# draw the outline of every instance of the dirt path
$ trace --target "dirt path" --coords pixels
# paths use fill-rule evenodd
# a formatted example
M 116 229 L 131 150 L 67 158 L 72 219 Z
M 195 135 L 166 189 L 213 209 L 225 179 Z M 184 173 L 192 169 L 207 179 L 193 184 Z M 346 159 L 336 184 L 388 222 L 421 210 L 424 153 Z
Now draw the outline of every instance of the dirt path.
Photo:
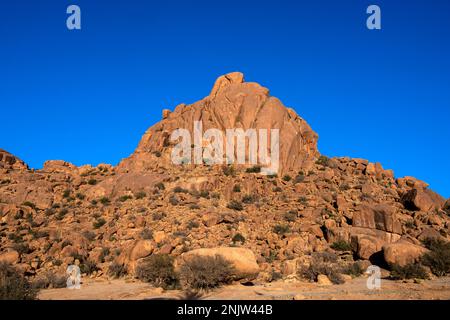
M 221 288 L 204 296 L 203 299 L 233 300 L 249 299 L 254 300 L 290 300 L 294 299 L 305 300 L 326 300 L 333 299 L 337 300 L 396 299 L 404 300 L 411 299 L 441 299 L 450 300 L 450 277 L 428 280 L 418 283 L 386 280 L 382 280 L 382 289 L 373 291 L 367 289 L 365 277 L 354 279 L 342 285 L 322 286 L 313 283 L 297 282 L 288 283 L 280 281 L 273 283 L 250 286 L 234 285 Z M 39 299 L 46 300 L 132 300 L 165 298 L 176 299 L 183 297 L 183 293 L 179 291 L 164 291 L 158 288 L 154 288 L 147 284 L 139 282 L 122 280 L 102 281 L 87 280 L 79 290 L 59 289 L 49 289 L 40 291 Z

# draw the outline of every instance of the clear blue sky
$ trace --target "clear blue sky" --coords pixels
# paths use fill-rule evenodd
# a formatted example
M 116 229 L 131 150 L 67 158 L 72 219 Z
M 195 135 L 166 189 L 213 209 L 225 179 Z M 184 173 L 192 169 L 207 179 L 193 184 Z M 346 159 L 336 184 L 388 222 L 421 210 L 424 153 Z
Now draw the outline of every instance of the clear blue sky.
M 31 167 L 40 168 L 46 159 L 61 159 L 78 164 L 117 163 L 132 153 L 145 130 L 161 119 L 161 109 L 172 108 L 182 102 L 191 103 L 207 96 L 217 76 L 233 71 L 242 71 L 248 81 L 256 81 L 267 87 L 288 106 L 292 107 L 320 134 L 319 149 L 325 155 L 359 157 L 381 162 L 385 168 L 392 168 L 398 176 L 411 175 L 424 180 L 444 196 L 450 197 L 449 143 L 450 139 L 450 1 L 445 0 L 301 1 L 233 1 L 167 1 L 19 0 L 2 2 L 0 6 L 0 146 L 25 160 Z M 366 7 L 376 3 L 382 8 L 382 31 L 370 31 L 365 27 Z M 66 7 L 71 4 L 80 5 L 82 12 L 82 31 L 69 31 L 66 27 Z

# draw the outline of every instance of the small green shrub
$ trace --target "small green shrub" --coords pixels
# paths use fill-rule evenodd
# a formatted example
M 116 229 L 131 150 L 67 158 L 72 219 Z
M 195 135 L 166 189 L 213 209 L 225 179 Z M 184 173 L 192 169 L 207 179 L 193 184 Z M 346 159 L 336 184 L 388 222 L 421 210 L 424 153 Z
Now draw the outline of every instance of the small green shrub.
M 122 195 L 124 196 L 120 196 L 118 200 L 121 202 L 125 202 L 134 198 L 130 195 Z
M 199 196 L 203 198 L 208 199 L 210 198 L 210 194 L 209 191 L 204 190 L 200 191 L 200 192 Z
M 174 188 L 173 191 L 175 193 L 189 193 L 189 190 L 185 189 L 181 187 L 178 186 Z
M 237 234 L 233 236 L 232 241 L 234 243 L 241 242 L 241 244 L 244 244 L 246 240 L 246 239 L 242 234 L 238 233 Z
M 155 184 L 155 187 L 160 190 L 165 190 L 165 186 L 163 182 L 158 182 L 160 183 Z
M 320 156 L 316 162 L 317 165 L 328 166 L 330 162 L 330 159 L 326 156 L 322 156 L 324 155 Z
M 169 203 L 174 206 L 178 205 L 179 204 L 179 200 L 178 199 L 175 195 L 171 195 L 169 198 Z
M 101 199 L 99 200 L 101 204 L 105 205 L 105 206 L 110 204 L 110 202 L 109 198 L 105 197 L 101 197 L 103 198 L 99 198 Z
M 106 220 L 103 218 L 98 218 L 97 220 L 93 222 L 93 225 L 94 229 L 98 229 L 102 227 L 102 226 L 106 224 Z
M 88 182 L 89 185 L 96 185 L 97 184 L 97 180 L 95 179 L 89 179 Z
M 85 199 L 85 195 L 81 193 L 77 193 L 76 196 L 76 198 L 80 200 L 84 200 Z
M 244 195 L 242 199 L 242 202 L 245 204 L 251 204 L 256 202 L 257 197 L 254 195 Z
M 284 181 L 288 182 L 292 180 L 292 177 L 289 175 L 284 175 L 283 178 Z
M 257 165 L 246 169 L 246 173 L 260 173 L 261 171 L 261 166 Z
M 278 224 L 279 225 L 275 225 L 273 229 L 273 232 L 281 236 L 287 234 L 290 230 L 289 226 L 288 225 L 284 225 Z
M 187 228 L 190 230 L 192 230 L 194 228 L 198 228 L 200 224 L 196 221 L 192 220 L 187 224 Z
M 32 252 L 32 251 L 28 244 L 26 243 L 16 243 L 13 245 L 13 249 L 19 253 L 20 255 L 24 254 L 28 254 Z
M 331 246 L 331 248 L 337 251 L 352 251 L 352 245 L 347 242 L 343 240 L 341 240 L 334 242 Z
M 241 188 L 240 185 L 236 185 L 238 184 L 234 185 L 233 190 L 233 192 L 237 193 L 241 192 Z
M 189 207 L 190 210 L 197 210 L 201 208 L 198 204 L 191 204 Z
M 144 199 L 147 195 L 144 191 L 140 191 L 136 193 L 135 196 L 135 197 L 137 200 Z
M 238 211 L 242 211 L 244 209 L 242 203 L 240 201 L 234 200 L 232 200 L 228 203 L 227 208 Z

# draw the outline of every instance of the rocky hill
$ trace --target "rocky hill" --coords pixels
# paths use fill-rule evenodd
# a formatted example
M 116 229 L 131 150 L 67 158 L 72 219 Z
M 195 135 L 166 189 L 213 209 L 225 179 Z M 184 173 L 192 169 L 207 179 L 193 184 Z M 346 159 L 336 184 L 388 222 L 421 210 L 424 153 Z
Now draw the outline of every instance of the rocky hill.
M 421 241 L 428 238 L 450 239 L 450 202 L 429 189 L 426 183 L 411 177 L 396 178 L 392 171 L 363 159 L 331 158 L 320 155 L 317 146 L 318 136 L 303 119 L 258 84 L 245 82 L 242 73 L 232 73 L 218 78 L 209 96 L 191 105 L 178 105 L 173 112 L 165 110 L 162 119 L 145 133 L 135 152 L 116 167 L 106 165 L 78 167 L 63 161 L 47 161 L 41 170 L 30 170 L 24 162 L 0 149 L 0 260 L 12 263 L 30 277 L 38 278 L 50 273 L 64 275 L 68 265 L 76 263 L 82 266 L 82 271 L 92 277 L 106 277 L 111 265 L 120 266 L 132 276 L 139 262 L 150 255 L 163 254 L 185 259 L 193 252 L 204 255 L 219 253 L 233 261 L 243 278 L 269 281 L 280 276 L 291 278 L 302 264 L 308 264 L 313 252 L 335 252 L 345 261 L 358 261 L 363 267 L 375 263 L 381 266 L 405 265 L 415 261 L 426 251 Z M 280 129 L 280 169 L 278 175 L 260 175 L 258 166 L 244 165 L 172 164 L 170 156 L 174 144 L 170 139 L 171 131 L 184 127 L 192 133 L 195 121 L 201 121 L 204 130 L 211 128 Z

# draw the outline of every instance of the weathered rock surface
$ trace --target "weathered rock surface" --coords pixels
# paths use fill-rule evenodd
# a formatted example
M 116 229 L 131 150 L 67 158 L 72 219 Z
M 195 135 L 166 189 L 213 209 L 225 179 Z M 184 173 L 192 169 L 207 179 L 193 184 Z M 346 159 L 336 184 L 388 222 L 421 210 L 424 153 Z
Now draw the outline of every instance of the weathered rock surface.
M 180 265 L 184 261 L 189 261 L 189 259 L 195 259 L 196 256 L 204 256 L 213 257 L 217 255 L 222 257 L 229 262 L 230 262 L 233 267 L 233 275 L 236 280 L 240 280 L 244 279 L 248 280 L 252 280 L 256 278 L 259 272 L 259 267 L 256 261 L 254 253 L 250 250 L 243 248 L 223 247 L 218 248 L 205 248 L 193 250 L 182 255 Z
M 317 135 L 304 120 L 297 115 L 293 109 L 287 108 L 277 98 L 269 96 L 269 90 L 256 83 L 245 82 L 242 73 L 235 72 L 218 78 L 209 96 L 191 105 L 178 105 L 172 113 L 165 112 L 162 121 L 152 127 L 146 132 L 134 154 L 120 163 L 119 170 L 130 172 L 139 172 L 148 170 L 156 165 L 170 166 L 170 136 L 175 129 L 187 129 L 194 138 L 194 121 L 202 121 L 203 132 L 209 129 L 218 129 L 225 133 L 227 129 L 241 128 L 245 130 L 250 129 L 279 129 L 280 141 L 280 172 L 286 172 L 309 168 L 319 155 L 317 148 Z
M 418 261 L 418 260 L 423 254 L 427 252 L 427 249 L 417 245 L 412 244 L 407 242 L 400 241 L 395 243 L 385 245 L 383 248 L 384 257 L 386 262 L 390 265 L 395 265 L 404 266 Z
M 339 253 L 342 260 L 348 262 L 384 257 L 390 263 L 404 264 L 415 260 L 423 251 L 419 244 L 427 238 L 450 240 L 450 203 L 427 188 L 428 184 L 412 177 L 395 178 L 393 172 L 367 160 L 344 157 L 328 158 L 319 154 L 316 147 L 317 136 L 303 120 L 258 84 L 245 82 L 242 74 L 234 73 L 219 77 L 209 96 L 191 105 L 180 105 L 173 112 L 163 111 L 163 120 L 147 131 L 134 154 L 116 167 L 106 164 L 77 166 L 62 160 L 46 162 L 42 170 L 29 170 L 25 163 L 5 151 L 0 150 L 0 258 L 12 263 L 32 277 L 39 277 L 48 273 L 65 274 L 68 265 L 78 263 L 94 277 L 107 277 L 109 268 L 114 262 L 126 267 L 131 277 L 139 261 L 153 254 L 169 254 L 178 260 L 195 252 L 203 254 L 221 254 L 237 266 L 238 277 L 270 281 L 280 276 L 290 279 L 295 278 L 299 267 L 307 264 L 313 253 L 327 251 Z M 282 143 L 280 159 L 283 170 L 278 176 L 265 176 L 248 171 L 242 166 L 173 165 L 169 159 L 173 144 L 170 140 L 172 130 L 182 127 L 192 132 L 194 120 L 202 120 L 204 131 L 209 128 L 279 128 Z

